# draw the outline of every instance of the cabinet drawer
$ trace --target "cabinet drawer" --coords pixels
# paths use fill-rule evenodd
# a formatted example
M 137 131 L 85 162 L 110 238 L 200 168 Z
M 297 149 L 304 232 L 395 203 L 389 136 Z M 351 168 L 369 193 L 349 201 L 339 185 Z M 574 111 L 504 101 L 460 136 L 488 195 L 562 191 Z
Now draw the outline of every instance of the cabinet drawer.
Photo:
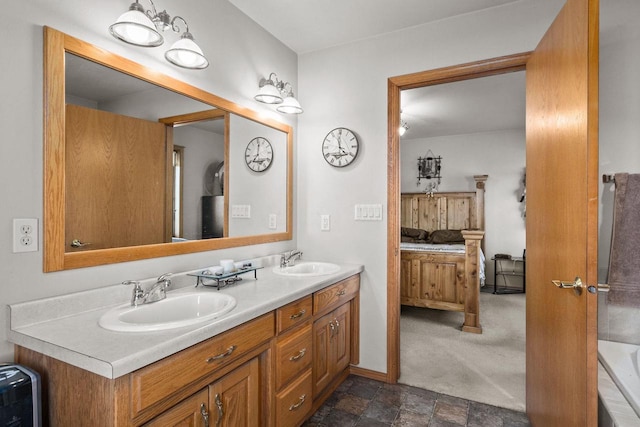
M 313 308 L 314 314 L 333 308 L 341 303 L 350 299 L 359 291 L 359 275 L 355 275 L 315 293 L 314 292 L 313 301 L 314 306 Z
M 312 298 L 310 294 L 309 296 L 296 301 L 278 309 L 277 309 L 276 313 L 277 333 L 279 334 L 295 325 L 301 324 L 312 317 Z
M 309 413 L 312 407 L 312 381 L 311 370 L 308 370 L 305 374 L 276 396 L 276 425 L 279 427 L 296 427 L 302 422 Z
M 268 340 L 274 336 L 274 313 L 270 313 L 246 323 L 139 370 L 131 374 L 131 387 L 132 409 L 135 415 L 190 383 L 212 372 L 221 366 L 227 364 L 258 345 Z
M 289 382 L 310 366 L 312 361 L 312 326 L 309 322 L 308 324 L 279 338 L 275 348 L 276 376 L 276 389 L 280 390 L 282 386 Z

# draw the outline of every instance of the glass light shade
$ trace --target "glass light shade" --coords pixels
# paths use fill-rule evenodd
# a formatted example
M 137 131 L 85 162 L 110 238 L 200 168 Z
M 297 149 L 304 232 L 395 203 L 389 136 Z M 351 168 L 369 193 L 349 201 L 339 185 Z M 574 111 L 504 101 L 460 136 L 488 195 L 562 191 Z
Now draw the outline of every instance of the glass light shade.
M 165 57 L 168 61 L 177 66 L 189 69 L 203 69 L 207 67 L 209 63 L 202 51 L 192 38 L 189 33 L 184 33 L 182 38 L 175 42 L 165 54 Z
M 279 91 L 271 82 L 267 82 L 260 88 L 258 94 L 253 98 L 256 100 L 263 103 L 270 104 L 279 104 L 283 102 L 283 99 Z
M 126 12 L 121 15 L 114 24 L 109 27 L 110 33 L 116 38 L 127 43 L 144 47 L 154 47 L 163 44 L 164 40 L 162 36 L 156 29 L 155 25 L 147 15 L 140 10 L 134 9 Z
M 303 109 L 297 99 L 292 96 L 287 96 L 281 104 L 276 108 L 278 112 L 289 114 L 299 114 L 303 113 Z

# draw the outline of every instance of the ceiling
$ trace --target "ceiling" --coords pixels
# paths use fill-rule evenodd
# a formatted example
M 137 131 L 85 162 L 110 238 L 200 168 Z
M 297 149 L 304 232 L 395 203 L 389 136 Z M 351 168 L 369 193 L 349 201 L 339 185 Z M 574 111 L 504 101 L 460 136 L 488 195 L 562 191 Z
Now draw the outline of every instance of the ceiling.
M 455 16 L 516 2 L 521 0 L 329 0 L 228 0 L 235 6 L 296 53 L 301 54 L 348 43 Z
M 300 54 L 345 44 L 418 25 L 455 16 L 515 2 L 514 0 L 399 0 L 228 0 L 291 49 Z M 410 130 L 403 136 L 403 140 L 449 135 L 524 128 L 525 109 L 524 90 L 524 72 L 409 90 L 402 93 L 403 119 L 410 125 Z
M 402 119 L 409 125 L 409 130 L 401 137 L 404 140 L 515 129 L 525 129 L 525 71 L 517 72 L 408 90 L 401 92 Z

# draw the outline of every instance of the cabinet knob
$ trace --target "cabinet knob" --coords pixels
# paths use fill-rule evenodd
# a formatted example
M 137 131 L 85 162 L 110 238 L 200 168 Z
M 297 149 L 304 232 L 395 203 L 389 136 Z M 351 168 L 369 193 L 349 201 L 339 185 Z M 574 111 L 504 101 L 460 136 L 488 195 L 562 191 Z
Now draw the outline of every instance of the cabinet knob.
M 304 348 L 300 350 L 297 355 L 293 356 L 291 356 L 289 360 L 292 361 L 296 361 L 300 359 L 304 356 L 306 352 L 306 348 Z
M 304 403 L 306 399 L 306 394 L 302 395 L 301 395 L 298 402 L 294 404 L 293 404 L 289 407 L 289 411 L 293 411 L 297 409 L 304 404 Z
M 216 423 L 216 427 L 219 427 L 223 419 L 224 415 L 223 403 L 222 402 L 220 398 L 220 394 L 216 394 L 215 397 L 215 403 L 218 410 L 218 417 Z
M 306 309 L 302 309 L 297 313 L 290 315 L 290 319 L 292 320 L 297 319 L 305 315 L 306 313 Z
M 205 427 L 209 427 L 209 414 L 204 403 L 201 403 L 200 411 L 202 418 L 204 426 Z
M 211 363 L 215 361 L 226 357 L 232 354 L 237 347 L 238 346 L 232 345 L 224 352 L 220 354 L 210 357 L 206 360 L 207 363 Z

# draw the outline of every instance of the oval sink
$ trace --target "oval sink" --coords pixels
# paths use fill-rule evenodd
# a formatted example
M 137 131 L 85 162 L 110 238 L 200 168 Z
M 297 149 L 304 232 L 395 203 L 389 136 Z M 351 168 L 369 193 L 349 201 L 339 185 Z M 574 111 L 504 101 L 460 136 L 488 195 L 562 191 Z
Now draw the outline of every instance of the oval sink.
M 317 276 L 330 274 L 338 272 L 340 270 L 340 266 L 336 264 L 324 262 L 301 262 L 291 266 L 282 268 L 277 266 L 272 269 L 274 273 L 285 276 L 300 277 Z
M 226 294 L 202 292 L 190 292 L 188 293 L 169 294 L 166 299 L 154 303 L 144 304 L 134 307 L 129 304 L 123 305 L 110 310 L 99 319 L 99 326 L 109 330 L 127 332 L 140 332 L 164 330 L 191 325 L 211 320 L 230 312 L 236 305 L 236 299 Z

